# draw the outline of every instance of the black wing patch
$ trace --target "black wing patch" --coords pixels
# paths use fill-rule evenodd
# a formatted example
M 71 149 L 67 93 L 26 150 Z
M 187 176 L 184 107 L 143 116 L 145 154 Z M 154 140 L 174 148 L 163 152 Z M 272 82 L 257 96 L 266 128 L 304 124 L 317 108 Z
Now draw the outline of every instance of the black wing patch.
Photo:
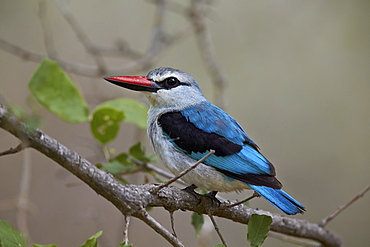
M 169 112 L 163 114 L 159 117 L 158 121 L 163 130 L 173 141 L 177 146 L 186 152 L 204 153 L 212 149 L 215 150 L 215 156 L 228 156 L 239 152 L 243 147 L 230 141 L 224 137 L 214 133 L 209 133 L 201 130 L 197 128 L 194 124 L 190 122 L 179 112 Z
M 282 184 L 272 175 L 264 174 L 240 174 L 232 173 L 232 172 L 216 168 L 216 170 L 220 172 L 229 177 L 242 181 L 246 183 L 255 185 L 260 186 L 265 186 L 270 187 L 276 189 L 280 189 L 282 188 Z
M 258 145 L 250 140 L 249 141 L 248 139 L 243 142 L 243 143 L 252 147 L 258 152 L 260 153 L 260 151 Z

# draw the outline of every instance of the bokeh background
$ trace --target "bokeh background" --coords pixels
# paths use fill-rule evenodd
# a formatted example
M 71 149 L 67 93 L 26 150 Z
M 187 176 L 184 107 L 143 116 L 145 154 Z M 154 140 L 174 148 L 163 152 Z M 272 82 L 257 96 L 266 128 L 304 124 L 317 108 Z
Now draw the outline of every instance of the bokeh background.
M 311 222 L 318 222 L 363 189 L 370 182 L 370 0 L 300 1 L 295 0 L 219 1 L 214 2 L 207 22 L 216 53 L 228 80 L 226 95 L 226 110 L 238 121 L 276 167 L 278 178 L 283 182 L 285 190 L 306 206 L 307 212 L 296 218 L 304 218 Z M 35 151 L 29 151 L 0 158 L 0 219 L 9 221 L 16 227 L 18 212 L 11 202 L 19 193 L 23 162 L 27 159 L 32 164 L 29 193 L 30 209 L 27 219 L 28 230 L 33 243 L 46 244 L 55 243 L 62 247 L 77 246 L 99 230 L 104 230 L 99 246 L 116 246 L 122 239 L 124 220 L 116 208 L 54 162 Z M 93 42 L 100 45 L 113 45 L 119 38 L 126 41 L 135 49 L 145 51 L 150 40 L 155 6 L 149 1 L 127 0 L 113 1 L 82 0 L 69 2 L 70 8 Z M 38 14 L 39 1 L 1 0 L 0 5 L 0 38 L 38 53 L 46 54 Z M 29 91 L 26 84 L 39 64 L 25 61 L 0 49 L 0 81 L 1 103 L 15 104 L 27 108 Z M 205 67 L 194 35 L 190 33 L 186 38 L 172 47 L 158 59 L 153 67 L 170 66 L 187 71 L 199 82 L 207 98 L 214 103 L 214 87 Z M 88 124 L 68 124 L 43 109 L 44 122 L 42 130 L 93 162 L 98 162 L 101 152 L 90 134 Z M 342 236 L 345 246 L 367 246 L 370 241 L 369 214 L 370 196 L 366 195 L 326 226 Z M 58 53 L 61 57 L 81 63 L 94 64 L 51 0 L 47 3 L 47 14 Z M 71 75 L 92 107 L 101 101 L 124 96 L 146 101 L 140 94 L 123 90 L 107 83 L 103 79 Z M 136 246 L 170 246 L 162 238 L 138 220 L 132 219 L 129 231 L 129 239 Z M 144 142 L 147 150 L 151 151 L 145 132 L 129 124 L 123 124 L 119 140 L 108 146 L 123 151 L 139 139 Z M 246 226 L 221 219 L 216 219 L 229 246 L 246 246 Z M 190 212 L 175 212 L 177 234 L 186 246 L 197 246 L 198 240 L 191 225 Z M 186 22 L 183 16 L 171 12 L 166 18 L 168 31 L 175 31 Z M 17 145 L 19 140 L 0 129 L 0 151 Z M 169 214 L 162 209 L 155 209 L 150 213 L 169 228 Z M 261 198 L 251 201 L 251 206 L 279 212 Z M 263 246 L 295 246 L 269 237 Z M 222 194 L 226 199 L 242 199 L 251 192 Z M 123 60 L 109 59 L 108 64 L 115 67 L 127 63 Z M 132 183 L 141 183 L 145 180 L 140 174 L 128 178 Z M 210 245 L 218 244 L 218 236 L 210 229 Z

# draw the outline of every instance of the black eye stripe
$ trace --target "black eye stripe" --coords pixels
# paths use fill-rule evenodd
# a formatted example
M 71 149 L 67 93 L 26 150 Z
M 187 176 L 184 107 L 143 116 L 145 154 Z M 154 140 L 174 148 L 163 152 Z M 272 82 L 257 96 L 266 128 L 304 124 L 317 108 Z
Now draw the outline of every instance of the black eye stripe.
M 189 85 L 180 81 L 175 77 L 168 77 L 161 81 L 157 82 L 157 84 L 161 87 L 165 89 L 171 89 L 181 85 Z

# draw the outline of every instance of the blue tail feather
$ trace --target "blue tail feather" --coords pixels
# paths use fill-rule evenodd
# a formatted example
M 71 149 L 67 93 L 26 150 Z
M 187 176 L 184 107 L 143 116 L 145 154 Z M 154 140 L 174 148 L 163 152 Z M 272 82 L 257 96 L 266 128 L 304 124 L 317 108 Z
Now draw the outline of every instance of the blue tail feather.
M 268 187 L 264 186 L 260 186 L 248 184 L 250 188 L 254 190 L 260 195 L 286 214 L 290 215 L 294 215 L 298 213 L 303 213 L 305 209 L 304 210 L 304 206 L 297 201 L 292 197 L 284 191 L 281 189 L 275 189 Z

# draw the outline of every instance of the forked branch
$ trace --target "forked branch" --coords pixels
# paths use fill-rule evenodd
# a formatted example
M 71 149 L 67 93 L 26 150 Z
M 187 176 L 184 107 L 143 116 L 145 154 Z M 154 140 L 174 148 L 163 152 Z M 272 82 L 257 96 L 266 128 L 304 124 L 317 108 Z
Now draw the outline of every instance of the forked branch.
M 269 212 L 260 210 L 255 210 L 242 205 L 223 210 L 216 208 L 210 200 L 203 200 L 199 204 L 199 200 L 192 194 L 174 187 L 166 187 L 156 193 L 151 192 L 157 186 L 152 184 L 136 185 L 123 185 L 116 181 L 112 175 L 101 170 L 73 151 L 69 149 L 41 131 L 37 130 L 31 132 L 24 123 L 20 122 L 15 116 L 8 112 L 6 108 L 0 106 L 0 127 L 17 137 L 27 141 L 30 147 L 35 149 L 47 156 L 79 178 L 99 194 L 105 198 L 117 207 L 123 215 L 136 217 L 142 220 L 174 246 L 183 246 L 181 242 L 168 230 L 161 225 L 153 218 L 149 214 L 145 209 L 147 206 L 169 208 L 173 211 L 179 209 L 187 210 L 203 214 L 207 214 L 212 207 L 212 215 L 232 220 L 246 225 L 252 214 L 263 214 L 270 215 L 273 219 L 271 226 L 271 230 L 293 236 L 314 240 L 322 243 L 323 246 L 341 246 L 341 241 L 340 237 L 330 230 L 322 228 L 320 225 L 305 221 L 307 220 L 291 218 L 279 215 L 274 215 Z

